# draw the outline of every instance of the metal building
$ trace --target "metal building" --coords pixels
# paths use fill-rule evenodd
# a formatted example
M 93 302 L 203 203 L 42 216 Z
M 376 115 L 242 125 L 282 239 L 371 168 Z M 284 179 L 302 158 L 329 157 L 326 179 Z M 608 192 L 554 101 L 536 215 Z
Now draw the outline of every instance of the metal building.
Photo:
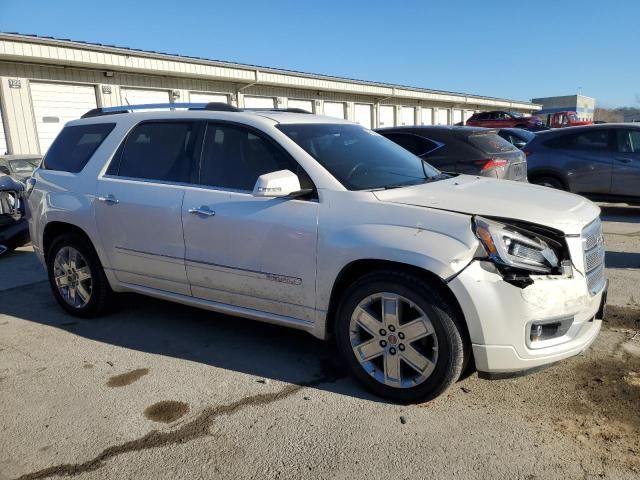
M 66 40 L 16 34 L 0 33 L 0 153 L 44 153 L 65 123 L 98 106 L 104 107 L 127 104 L 202 102 L 225 102 L 241 107 L 294 107 L 331 116 L 349 119 L 368 127 L 422 124 L 454 124 L 465 120 L 476 111 L 496 109 L 530 113 L 539 107 L 533 103 L 364 81 L 145 51 Z
M 550 97 L 545 97 L 532 99 L 533 103 L 541 105 L 542 109 L 536 112 L 536 115 L 544 115 L 564 111 L 574 111 L 581 120 L 588 120 L 593 121 L 595 108 L 595 99 L 593 98 L 577 94 L 573 95 Z

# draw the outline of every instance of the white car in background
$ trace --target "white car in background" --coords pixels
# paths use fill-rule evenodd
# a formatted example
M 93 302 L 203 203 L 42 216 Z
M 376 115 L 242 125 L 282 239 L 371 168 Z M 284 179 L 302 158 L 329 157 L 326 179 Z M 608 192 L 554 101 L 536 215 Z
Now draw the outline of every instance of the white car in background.
M 416 402 L 436 397 L 474 365 L 482 376 L 514 375 L 579 353 L 591 344 L 599 332 L 606 296 L 602 238 L 598 207 L 578 196 L 522 183 L 471 176 L 443 174 L 394 143 L 363 127 L 333 118 L 283 111 L 241 111 L 212 103 L 203 109 L 165 112 L 116 113 L 131 106 L 93 111 L 63 129 L 29 183 L 30 231 L 35 251 L 47 268 L 53 293 L 61 306 L 71 314 L 88 317 L 104 312 L 114 292 L 130 291 L 215 311 L 305 330 L 322 339 L 335 337 L 342 359 L 357 379 L 378 395 L 400 402 Z

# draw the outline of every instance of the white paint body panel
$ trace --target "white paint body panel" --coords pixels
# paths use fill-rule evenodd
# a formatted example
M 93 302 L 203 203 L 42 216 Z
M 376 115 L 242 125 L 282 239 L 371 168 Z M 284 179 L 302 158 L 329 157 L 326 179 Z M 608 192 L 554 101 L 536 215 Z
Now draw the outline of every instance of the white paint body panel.
M 254 196 L 249 193 L 205 188 L 189 187 L 186 192 L 182 214 L 186 252 L 187 273 L 195 297 L 260 310 L 313 322 L 315 313 L 315 280 L 318 202 L 302 201 Z M 215 212 L 215 216 L 201 216 L 192 214 L 187 210 L 203 206 Z
M 44 155 L 55 138 L 67 122 L 78 119 L 89 110 L 96 108 L 97 104 L 94 86 L 51 83 L 31 82 L 30 89 L 37 133 L 39 142 L 40 153 Z
M 66 222 L 81 228 L 93 243 L 114 291 L 133 291 L 199 307 L 302 329 L 320 338 L 327 338 L 328 313 L 334 285 L 343 269 L 358 260 L 383 260 L 414 266 L 441 278 L 461 305 L 473 345 L 477 365 L 482 371 L 505 372 L 541 365 L 578 353 L 593 341 L 601 324 L 593 319 L 602 295 L 589 296 L 584 278 L 581 241 L 576 235 L 599 214 L 599 208 L 581 197 L 523 183 L 462 176 L 418 186 L 381 191 L 349 191 L 276 127 L 279 123 L 322 123 L 342 121 L 314 115 L 275 112 L 249 113 L 190 111 L 114 115 L 78 121 L 71 125 L 100 122 L 117 125 L 80 174 L 39 169 L 35 174 L 36 186 L 28 201 L 30 229 L 35 251 L 44 260 L 43 233 L 48 222 Z M 195 186 L 141 182 L 104 177 L 104 171 L 124 135 L 140 120 L 179 118 L 202 120 L 226 120 L 254 127 L 280 144 L 307 172 L 317 188 L 318 200 L 254 197 L 250 193 Z M 473 232 L 471 221 L 474 214 L 516 219 L 559 229 L 566 234 L 573 265 L 570 277 L 534 277 L 534 284 L 523 290 L 505 282 L 490 263 L 474 260 L 479 244 Z M 531 351 L 525 344 L 526 322 L 554 318 L 563 315 L 575 316 L 575 336 L 564 343 Z M 216 214 L 203 218 L 188 211 L 205 205 Z M 110 193 L 121 202 L 111 206 L 97 199 Z M 132 251 L 124 253 L 115 247 L 123 247 Z

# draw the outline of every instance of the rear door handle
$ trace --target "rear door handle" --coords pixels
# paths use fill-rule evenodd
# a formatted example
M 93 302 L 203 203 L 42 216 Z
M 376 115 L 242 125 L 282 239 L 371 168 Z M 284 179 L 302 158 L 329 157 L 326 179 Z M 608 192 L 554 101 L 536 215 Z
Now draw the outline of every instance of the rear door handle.
M 202 216 L 210 217 L 215 216 L 215 211 L 211 210 L 208 206 L 204 205 L 197 208 L 189 208 L 188 212 L 195 215 Z
M 110 205 L 114 205 L 119 203 L 119 200 L 115 198 L 112 194 L 109 194 L 105 196 L 99 196 L 98 199 L 100 201 L 106 203 Z

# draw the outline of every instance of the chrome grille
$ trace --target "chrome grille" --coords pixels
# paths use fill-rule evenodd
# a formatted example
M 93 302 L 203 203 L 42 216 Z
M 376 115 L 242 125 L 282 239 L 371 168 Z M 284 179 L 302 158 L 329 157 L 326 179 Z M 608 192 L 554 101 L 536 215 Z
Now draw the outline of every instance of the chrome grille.
M 602 227 L 600 219 L 598 218 L 584 228 L 582 232 L 582 240 L 583 248 L 585 273 L 587 281 L 587 285 L 591 295 L 597 294 L 604 286 L 606 282 L 606 277 L 604 261 L 605 259 L 605 250 L 603 238 Z

